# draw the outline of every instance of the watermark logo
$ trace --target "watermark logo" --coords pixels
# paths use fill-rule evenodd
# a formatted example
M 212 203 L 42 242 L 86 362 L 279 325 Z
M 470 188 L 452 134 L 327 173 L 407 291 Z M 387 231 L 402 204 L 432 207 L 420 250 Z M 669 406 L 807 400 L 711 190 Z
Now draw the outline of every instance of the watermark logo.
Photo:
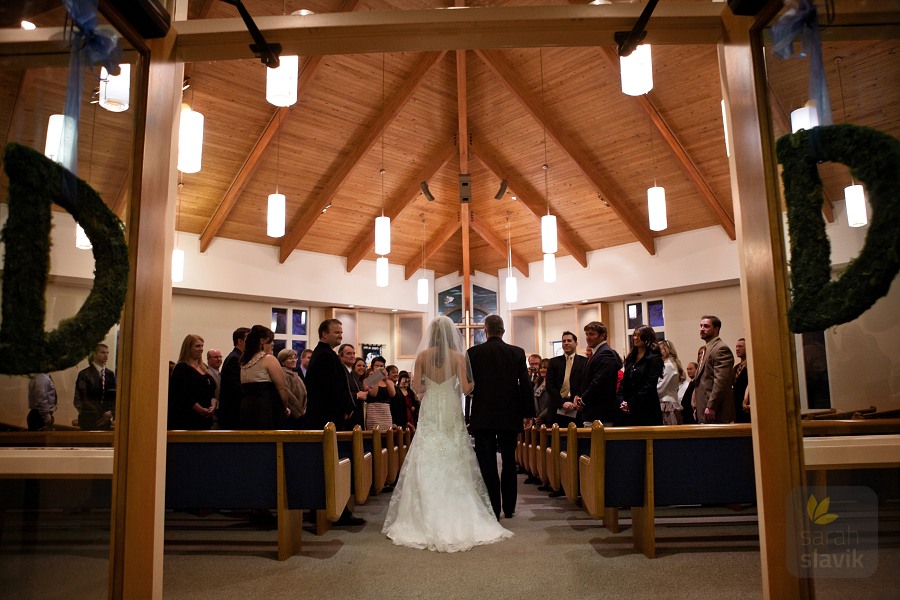
M 788 522 L 801 530 L 800 538 L 795 545 L 789 539 L 789 569 L 796 577 L 811 578 L 857 578 L 868 577 L 874 573 L 878 564 L 878 514 L 877 497 L 870 488 L 856 486 L 834 486 L 826 490 L 814 488 L 793 490 L 788 500 Z

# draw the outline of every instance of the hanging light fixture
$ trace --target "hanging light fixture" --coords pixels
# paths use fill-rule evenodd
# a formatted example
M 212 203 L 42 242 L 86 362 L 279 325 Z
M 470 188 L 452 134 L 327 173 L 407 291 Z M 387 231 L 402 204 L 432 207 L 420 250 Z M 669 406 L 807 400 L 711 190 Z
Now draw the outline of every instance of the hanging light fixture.
M 544 277 L 544 281 L 547 283 L 554 283 L 557 278 L 555 255 L 553 254 L 547 253 L 543 255 Z
M 856 184 L 851 172 L 851 185 L 845 188 L 845 208 L 847 213 L 848 223 L 849 227 L 861 227 L 867 225 L 867 210 L 864 189 L 862 185 Z M 842 107 L 843 117 L 844 122 L 847 122 L 846 107 L 840 66 L 842 58 L 836 56 L 835 61 L 838 73 Z
M 268 195 L 267 212 L 267 236 L 275 238 L 283 237 L 285 233 L 286 209 L 286 198 L 284 194 L 279 193 L 280 157 L 280 141 L 282 125 L 279 122 L 278 137 L 276 148 L 276 188 L 275 193 Z M 281 119 L 281 113 L 279 113 L 279 119 Z
M 179 283 L 184 280 L 185 258 L 184 250 L 177 247 L 173 249 L 172 258 L 172 268 L 171 277 L 173 283 Z
M 389 263 L 387 257 L 381 256 L 376 259 L 376 283 L 377 287 L 387 287 L 389 284 Z
M 294 55 L 280 57 L 280 65 L 276 68 L 267 68 L 266 100 L 273 105 L 280 107 L 289 107 L 297 102 L 298 90 L 299 57 Z
M 620 67 L 622 90 L 626 95 L 639 96 L 647 93 L 653 88 L 652 56 L 650 44 L 640 44 L 627 56 L 620 56 Z
M 513 273 L 513 270 L 511 256 L 511 240 L 509 216 L 509 212 L 507 212 L 507 235 L 508 257 L 506 284 L 506 297 L 507 303 L 514 303 L 518 301 L 517 280 Z
M 62 114 L 53 114 L 49 119 L 44 154 L 51 160 L 58 163 L 71 170 L 70 159 L 66 160 L 65 151 L 66 146 L 62 141 L 67 137 L 71 138 L 75 136 L 74 125 L 74 121 L 72 118 Z
M 422 273 L 417 282 L 417 301 L 419 305 L 427 305 L 429 302 L 429 283 L 426 275 L 425 266 L 426 262 L 425 249 L 425 222 L 424 213 L 421 214 L 423 232 L 422 237 Z
M 178 170 L 184 173 L 195 173 L 201 170 L 202 154 L 204 119 L 202 114 L 191 109 L 190 105 L 184 103 L 181 110 L 180 121 L 178 151 Z
M 385 194 L 384 183 L 385 174 L 384 161 L 384 128 L 382 128 L 381 137 L 381 166 L 380 170 L 381 186 L 381 216 L 375 218 L 375 253 L 381 255 L 376 261 L 376 283 L 378 287 L 386 287 L 388 283 L 388 260 L 385 255 L 390 254 L 390 218 L 384 215 Z M 385 105 L 385 56 L 383 52 L 382 57 L 382 112 Z
M 665 189 L 657 185 L 656 178 L 656 165 L 653 141 L 653 126 L 651 121 L 650 140 L 653 174 L 654 174 L 654 186 L 647 190 L 648 202 L 648 206 L 649 226 L 652 231 L 664 231 L 667 227 L 667 221 L 665 193 Z
M 791 112 L 791 121 L 792 133 L 796 133 L 801 130 L 809 130 L 818 125 L 818 115 L 814 103 L 810 101 L 804 106 Z
M 119 75 L 110 75 L 104 66 L 101 69 L 99 95 L 99 105 L 106 110 L 113 112 L 121 112 L 125 111 L 129 108 L 130 92 L 130 82 L 131 64 L 119 64 L 120 70 Z
M 541 218 L 541 229 L 542 251 L 544 255 L 544 282 L 551 283 L 556 281 L 555 254 L 558 250 L 557 227 L 557 220 L 555 216 L 550 214 L 550 202 L 548 176 L 549 166 L 547 158 L 547 148 L 546 125 L 544 124 L 543 129 L 544 163 L 542 167 L 544 172 L 545 194 L 547 205 L 547 214 Z M 543 114 L 545 107 L 542 48 L 539 55 L 540 59 L 541 93 L 541 107 Z M 542 113 L 542 124 L 546 121 Z

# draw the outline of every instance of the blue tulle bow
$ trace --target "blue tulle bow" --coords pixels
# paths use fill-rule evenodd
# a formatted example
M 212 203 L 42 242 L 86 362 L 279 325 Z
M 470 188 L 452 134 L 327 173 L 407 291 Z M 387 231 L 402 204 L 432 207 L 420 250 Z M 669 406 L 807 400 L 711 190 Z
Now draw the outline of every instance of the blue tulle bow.
M 832 123 L 830 103 L 822 56 L 821 41 L 816 8 L 809 0 L 795 0 L 792 6 L 772 28 L 773 45 L 771 50 L 785 60 L 793 56 L 804 58 L 808 56 L 810 61 L 809 99 L 815 103 L 819 125 L 828 125 Z M 800 52 L 794 53 L 793 42 L 799 37 L 800 43 Z
M 67 125 L 64 129 L 58 161 L 73 174 L 77 174 L 77 157 L 78 125 L 82 95 L 82 78 L 85 66 L 91 67 L 95 64 L 102 63 L 110 74 L 117 75 L 120 71 L 119 64 L 122 58 L 123 50 L 117 35 L 113 32 L 98 28 L 97 11 L 98 0 L 62 0 L 72 22 L 70 33 L 70 58 L 65 107 L 65 113 Z M 73 181 L 67 181 L 65 186 L 68 191 L 74 193 Z

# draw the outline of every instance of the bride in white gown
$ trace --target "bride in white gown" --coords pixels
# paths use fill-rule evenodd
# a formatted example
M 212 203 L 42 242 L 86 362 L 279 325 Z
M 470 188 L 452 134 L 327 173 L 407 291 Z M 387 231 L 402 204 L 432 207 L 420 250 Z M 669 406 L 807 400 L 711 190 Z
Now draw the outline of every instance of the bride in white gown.
M 473 385 L 470 366 L 460 336 L 451 320 L 442 316 L 431 322 L 416 358 L 414 388 L 422 399 L 417 429 L 392 496 L 382 531 L 397 545 L 444 552 L 465 551 L 477 545 L 493 543 L 514 535 L 499 524 L 493 512 L 462 415 L 462 395 L 471 392 Z

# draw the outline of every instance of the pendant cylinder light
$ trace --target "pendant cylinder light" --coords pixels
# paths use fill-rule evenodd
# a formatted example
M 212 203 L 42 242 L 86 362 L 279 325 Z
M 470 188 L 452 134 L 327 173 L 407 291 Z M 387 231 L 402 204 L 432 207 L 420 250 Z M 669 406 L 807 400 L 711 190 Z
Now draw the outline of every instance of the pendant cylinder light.
M 62 114 L 55 114 L 50 116 L 48 123 L 47 135 L 44 153 L 50 160 L 54 161 L 71 170 L 71 159 L 67 159 L 65 155 L 65 148 L 68 147 L 64 142 L 65 138 L 74 138 L 74 122 L 72 118 Z
M 92 245 L 86 234 L 84 230 L 80 225 L 76 224 L 76 239 L 75 244 L 77 249 L 92 249 Z
M 184 250 L 175 247 L 172 254 L 172 282 L 177 283 L 182 282 L 184 278 L 185 258 Z
M 815 106 L 808 105 L 791 112 L 791 121 L 792 133 L 796 133 L 801 130 L 809 130 L 818 125 L 818 115 Z
M 867 225 L 867 210 L 863 186 L 858 184 L 845 187 L 845 203 L 849 227 L 860 227 Z
M 655 186 L 647 189 L 648 201 L 649 226 L 652 231 L 664 231 L 667 227 L 667 218 L 665 194 L 665 189 L 659 186 Z
M 99 92 L 99 105 L 106 110 L 113 112 L 121 112 L 125 111 L 129 108 L 130 92 L 130 82 L 131 64 L 120 64 L 120 75 L 110 75 L 105 67 L 101 68 L 101 72 Z
M 375 253 L 381 255 L 386 255 L 390 253 L 391 247 L 390 218 L 383 215 L 375 218 Z
M 429 301 L 429 283 L 427 278 L 423 277 L 417 280 L 417 301 L 419 305 L 427 305 Z
M 298 78 L 299 56 L 280 56 L 280 66 L 274 69 L 267 68 L 266 100 L 273 105 L 280 107 L 289 107 L 297 102 L 298 94 Z
M 552 254 L 556 253 L 558 249 L 557 234 L 557 220 L 555 215 L 544 215 L 541 219 L 541 226 L 542 250 L 545 254 L 549 253 Z
M 514 276 L 510 275 L 506 279 L 506 299 L 508 303 L 513 303 L 517 302 L 518 298 L 517 285 L 517 280 Z
M 285 222 L 286 200 L 285 195 L 278 193 L 268 195 L 267 218 L 267 236 L 277 238 L 283 237 L 285 233 Z
M 653 88 L 651 44 L 642 44 L 637 46 L 629 56 L 620 57 L 620 65 L 622 89 L 623 93 L 633 96 L 639 96 L 647 93 Z
M 389 263 L 387 257 L 382 256 L 376 259 L 376 283 L 377 287 L 387 287 L 389 283 Z
M 552 283 L 557 280 L 555 254 L 545 253 L 543 261 L 544 271 L 544 281 L 547 283 Z
M 180 119 L 178 154 L 178 170 L 184 173 L 195 173 L 201 171 L 204 117 L 201 113 L 195 111 L 187 104 L 183 104 Z

